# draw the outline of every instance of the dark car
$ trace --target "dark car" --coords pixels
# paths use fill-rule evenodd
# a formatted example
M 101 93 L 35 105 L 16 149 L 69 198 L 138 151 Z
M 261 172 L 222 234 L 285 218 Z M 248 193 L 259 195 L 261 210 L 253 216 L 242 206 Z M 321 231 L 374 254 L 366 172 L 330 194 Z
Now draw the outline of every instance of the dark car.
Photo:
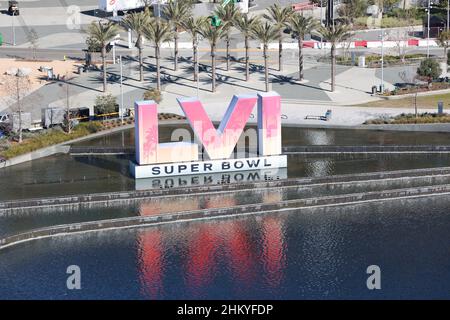
M 18 5 L 18 1 L 9 1 L 8 6 L 8 14 L 12 16 L 12 15 L 17 16 L 20 14 L 19 8 Z

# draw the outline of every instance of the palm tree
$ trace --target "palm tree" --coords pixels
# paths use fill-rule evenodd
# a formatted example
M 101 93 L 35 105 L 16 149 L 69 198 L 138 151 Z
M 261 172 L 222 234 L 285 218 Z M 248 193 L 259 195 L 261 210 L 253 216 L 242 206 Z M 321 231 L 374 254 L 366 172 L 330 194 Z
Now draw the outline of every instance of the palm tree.
M 135 45 L 138 49 L 139 53 L 140 81 L 141 83 L 144 79 L 143 72 L 143 57 L 142 53 L 143 49 L 143 33 L 144 27 L 148 24 L 149 18 L 148 10 L 137 13 L 132 13 L 122 20 L 122 24 L 126 30 L 132 29 L 137 35 L 137 40 Z
M 223 26 L 215 27 L 208 24 L 202 25 L 201 33 L 202 37 L 208 40 L 210 44 L 211 48 L 211 57 L 212 79 L 212 92 L 215 92 L 216 88 L 216 75 L 215 71 L 216 67 L 215 53 L 217 44 L 217 42 L 225 36 L 225 31 Z
M 234 3 L 230 3 L 225 6 L 226 7 L 218 6 L 214 14 L 219 17 L 224 24 L 223 27 L 225 31 L 226 51 L 226 69 L 228 72 L 230 65 L 230 56 L 229 52 L 230 44 L 230 32 L 234 22 L 239 12 L 237 8 Z
M 156 68 L 157 74 L 157 90 L 161 92 L 160 67 L 160 48 L 162 43 L 170 40 L 173 34 L 171 27 L 169 24 L 157 18 L 151 18 L 149 22 L 143 31 L 144 36 L 148 39 L 153 42 L 155 49 Z
M 298 62 L 299 66 L 299 81 L 303 81 L 303 56 L 302 51 L 303 41 L 305 34 L 309 34 L 313 29 L 317 27 L 317 22 L 311 17 L 306 18 L 298 13 L 294 13 L 291 17 L 289 21 L 289 26 L 294 36 L 297 38 L 298 42 L 299 58 Z
M 90 38 L 100 44 L 101 48 L 101 54 L 103 69 L 103 92 L 106 92 L 107 86 L 106 60 L 107 45 L 112 41 L 113 41 L 120 31 L 120 27 L 112 22 L 105 23 L 100 21 L 98 22 L 92 22 L 88 27 L 87 32 Z
M 340 24 L 335 24 L 337 25 L 326 27 L 321 26 L 319 29 L 319 32 L 325 40 L 329 41 L 331 44 L 331 91 L 334 92 L 335 90 L 335 76 L 336 72 L 335 68 L 336 62 L 336 44 L 340 42 L 344 41 L 350 37 L 351 37 L 351 33 L 348 26 Z
M 282 53 L 283 47 L 282 43 L 283 39 L 283 30 L 285 27 L 294 11 L 293 11 L 291 6 L 287 6 L 283 8 L 278 4 L 276 3 L 267 8 L 268 13 L 264 14 L 263 17 L 268 20 L 272 22 L 277 29 L 278 35 L 277 37 L 279 42 L 279 71 L 283 71 L 282 58 Z
M 205 17 L 201 17 L 197 18 L 189 17 L 183 24 L 183 28 L 188 32 L 189 32 L 192 38 L 193 51 L 194 69 L 194 81 L 198 81 L 198 35 L 200 34 L 202 26 L 206 24 L 208 22 L 207 21 Z
M 259 17 L 253 17 L 249 18 L 247 14 L 239 14 L 236 18 L 234 23 L 235 27 L 239 30 L 244 37 L 245 47 L 245 54 L 246 76 L 246 81 L 249 81 L 249 40 L 250 39 L 253 27 L 259 22 Z
M 263 53 L 265 73 L 265 88 L 266 92 L 269 91 L 268 70 L 268 60 L 267 62 L 268 57 L 267 53 L 268 47 L 268 43 L 273 40 L 277 38 L 278 34 L 278 29 L 269 22 L 267 21 L 264 23 L 256 23 L 252 30 L 252 34 L 254 38 L 259 40 L 263 45 Z
M 182 27 L 183 22 L 186 21 L 189 16 L 191 16 L 191 10 L 192 6 L 191 2 L 187 1 L 179 1 L 169 0 L 164 9 L 164 13 L 167 18 L 173 29 L 174 49 L 174 71 L 178 71 L 178 40 L 179 36 L 178 33 Z

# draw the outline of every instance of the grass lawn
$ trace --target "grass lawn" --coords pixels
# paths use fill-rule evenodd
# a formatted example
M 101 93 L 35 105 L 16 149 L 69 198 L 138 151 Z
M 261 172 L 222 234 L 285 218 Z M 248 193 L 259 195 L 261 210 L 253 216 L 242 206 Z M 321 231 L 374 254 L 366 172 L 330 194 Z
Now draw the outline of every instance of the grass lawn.
M 445 94 L 441 94 L 426 96 L 417 96 L 417 107 L 420 108 L 437 108 L 438 102 L 441 101 L 444 103 L 444 113 L 447 109 L 450 110 L 450 92 Z M 363 104 L 357 106 L 364 107 L 375 107 L 398 108 L 410 108 L 414 109 L 414 97 L 409 97 L 400 99 L 392 100 L 383 100 L 371 102 Z

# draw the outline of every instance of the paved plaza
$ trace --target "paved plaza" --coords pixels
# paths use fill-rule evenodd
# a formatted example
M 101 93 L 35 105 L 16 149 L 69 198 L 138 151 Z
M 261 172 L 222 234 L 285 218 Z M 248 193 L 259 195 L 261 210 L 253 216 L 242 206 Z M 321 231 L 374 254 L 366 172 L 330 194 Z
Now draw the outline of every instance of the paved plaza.
M 284 69 L 282 73 L 278 72 L 278 52 L 272 49 L 269 53 L 269 64 L 270 88 L 282 95 L 285 121 L 295 123 L 324 123 L 316 120 L 303 120 L 306 115 L 322 115 L 330 108 L 333 112 L 333 118 L 326 124 L 360 124 L 370 117 L 411 111 L 407 108 L 403 109 L 358 108 L 346 107 L 380 99 L 371 95 L 371 87 L 381 85 L 381 73 L 379 69 L 342 66 L 337 65 L 336 92 L 330 92 L 330 65 L 320 61 L 329 56 L 329 50 L 304 48 L 305 81 L 298 83 L 298 53 L 296 49 L 284 49 Z M 182 96 L 199 96 L 208 109 L 213 119 L 220 120 L 231 96 L 235 94 L 245 94 L 264 90 L 264 76 L 262 52 L 258 41 L 250 41 L 251 52 L 250 57 L 252 64 L 250 81 L 244 81 L 244 65 L 240 62 L 244 57 L 244 42 L 238 32 L 234 31 L 231 36 L 232 64 L 230 72 L 225 70 L 224 57 L 225 42 L 221 41 L 218 46 L 217 94 L 211 93 L 211 81 L 209 44 L 203 40 L 200 45 L 201 74 L 199 84 L 193 81 L 192 49 L 180 49 L 180 71 L 173 72 L 173 51 L 170 45 L 162 50 L 162 68 L 163 100 L 160 105 L 160 112 L 181 112 L 175 98 Z M 39 59 L 50 60 L 75 59 L 82 63 L 86 35 L 83 31 L 90 22 L 98 20 L 102 13 L 97 10 L 97 0 L 44 0 L 40 1 L 20 1 L 21 15 L 14 18 L 16 46 L 12 46 L 12 18 L 3 11 L 0 17 L 0 31 L 4 36 L 5 45 L 0 52 L 0 57 L 29 59 L 31 52 L 27 35 L 33 28 L 39 36 L 37 55 Z M 123 32 L 115 54 L 124 56 L 123 108 L 131 108 L 136 100 L 142 99 L 143 91 L 155 87 L 155 67 L 154 50 L 147 42 L 144 49 L 145 63 L 145 81 L 140 84 L 138 80 L 137 48 L 128 49 L 127 33 Z M 100 71 L 91 71 L 77 76 L 70 80 L 69 94 L 71 107 L 92 107 L 97 96 L 101 94 L 102 80 Z M 66 106 L 67 88 L 57 81 L 46 85 L 33 92 L 23 100 L 24 109 L 31 112 L 33 118 L 39 119 L 42 108 L 50 106 Z M 392 89 L 395 83 L 402 81 L 399 75 L 403 70 L 413 74 L 416 66 L 384 68 L 384 88 Z M 108 64 L 109 91 L 120 100 L 120 73 L 118 64 Z M 274 1 L 260 0 L 251 12 L 260 13 Z M 356 38 L 378 39 L 377 31 L 357 33 Z M 189 44 L 191 40 L 187 33 L 180 33 L 180 42 Z M 15 108 L 4 100 L 0 104 L 0 111 Z M 354 50 L 360 53 L 380 51 L 366 48 Z M 5 10 L 8 1 L 0 1 L 0 10 Z M 288 0 L 280 1 L 281 5 L 300 2 Z M 289 36 L 283 42 L 294 42 Z M 430 52 L 441 52 L 433 47 Z M 107 59 L 112 62 L 111 52 Z M 206 2 L 204 6 L 213 6 Z

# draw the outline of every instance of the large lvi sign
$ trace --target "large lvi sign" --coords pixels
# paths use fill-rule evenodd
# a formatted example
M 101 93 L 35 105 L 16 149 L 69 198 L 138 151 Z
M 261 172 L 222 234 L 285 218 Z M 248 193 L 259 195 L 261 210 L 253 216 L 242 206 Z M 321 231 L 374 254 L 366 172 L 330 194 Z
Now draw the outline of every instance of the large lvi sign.
M 157 104 L 153 101 L 141 101 L 135 103 L 135 128 L 136 160 L 130 162 L 131 174 L 136 178 L 151 178 L 178 175 L 201 174 L 278 168 L 287 166 L 287 155 L 281 155 L 281 98 L 277 93 L 272 92 L 249 95 L 241 95 L 233 97 L 217 130 L 204 110 L 201 102 L 196 98 L 181 98 L 177 99 L 198 141 L 203 147 L 203 160 L 199 160 L 199 144 L 191 142 L 181 142 L 159 143 L 158 130 L 158 119 Z M 258 155 L 254 157 L 231 159 L 234 149 L 256 104 L 257 104 L 257 145 Z

